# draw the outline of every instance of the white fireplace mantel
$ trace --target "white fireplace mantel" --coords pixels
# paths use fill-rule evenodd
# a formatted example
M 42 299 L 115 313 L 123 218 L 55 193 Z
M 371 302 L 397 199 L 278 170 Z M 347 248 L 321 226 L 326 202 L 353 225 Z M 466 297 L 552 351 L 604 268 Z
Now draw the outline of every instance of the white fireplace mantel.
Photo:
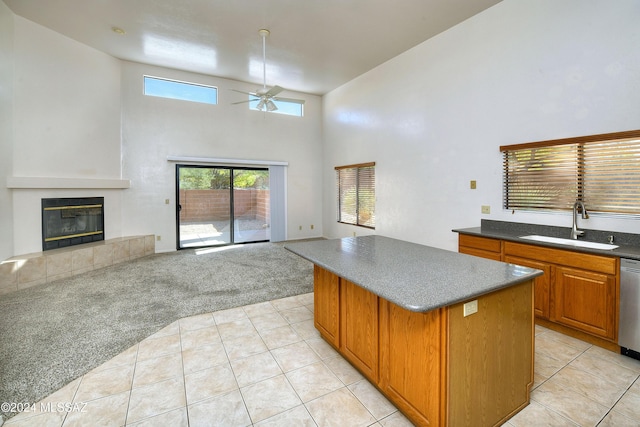
M 130 180 L 116 179 L 101 179 L 79 178 L 40 177 L 18 177 L 12 176 L 6 178 L 6 187 L 10 189 L 126 189 L 130 188 Z

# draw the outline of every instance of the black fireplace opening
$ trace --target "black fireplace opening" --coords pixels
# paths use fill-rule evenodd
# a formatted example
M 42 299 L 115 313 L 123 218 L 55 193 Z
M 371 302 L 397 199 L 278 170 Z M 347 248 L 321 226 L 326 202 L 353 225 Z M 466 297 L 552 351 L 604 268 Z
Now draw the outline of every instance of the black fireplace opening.
M 90 197 L 86 198 L 52 198 L 42 199 L 42 238 L 44 251 L 59 248 L 104 240 L 104 197 Z

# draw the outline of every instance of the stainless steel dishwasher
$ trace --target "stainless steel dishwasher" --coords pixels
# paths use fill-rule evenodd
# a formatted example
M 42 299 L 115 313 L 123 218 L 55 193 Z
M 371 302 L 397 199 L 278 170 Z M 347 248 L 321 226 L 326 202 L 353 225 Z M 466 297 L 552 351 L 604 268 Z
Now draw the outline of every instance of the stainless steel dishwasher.
M 621 353 L 640 360 L 640 260 L 626 259 L 621 259 L 620 268 L 620 303 L 619 336 L 618 343 L 621 347 Z

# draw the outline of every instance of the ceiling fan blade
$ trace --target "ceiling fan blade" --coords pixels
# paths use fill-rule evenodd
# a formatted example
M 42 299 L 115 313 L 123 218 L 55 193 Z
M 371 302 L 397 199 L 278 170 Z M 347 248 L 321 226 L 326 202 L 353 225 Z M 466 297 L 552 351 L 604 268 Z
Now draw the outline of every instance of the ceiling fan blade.
M 279 97 L 273 97 L 271 98 L 275 101 L 281 101 L 295 103 L 304 104 L 306 100 L 289 98 Z
M 277 86 L 274 86 L 265 93 L 264 95 L 268 97 L 272 97 L 284 90 L 285 89 L 281 87 L 276 85 Z
M 233 91 L 247 95 L 256 96 L 254 97 L 258 97 L 260 96 L 256 93 L 252 92 L 248 92 L 234 89 L 229 89 L 232 91 Z
M 245 103 L 257 101 L 261 98 L 254 98 L 256 99 L 252 99 L 236 102 L 232 103 L 232 105 L 240 104 Z

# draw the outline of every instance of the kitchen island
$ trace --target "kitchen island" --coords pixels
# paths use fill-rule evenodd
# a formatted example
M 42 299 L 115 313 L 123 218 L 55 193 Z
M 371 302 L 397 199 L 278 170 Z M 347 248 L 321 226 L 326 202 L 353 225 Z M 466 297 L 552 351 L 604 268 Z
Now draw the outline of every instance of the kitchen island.
M 485 426 L 500 425 L 528 404 L 533 377 L 533 356 L 534 336 L 532 279 L 543 273 L 538 270 L 484 259 L 380 236 L 359 237 L 285 244 L 285 248 L 314 263 L 314 323 L 323 338 L 358 369 L 416 425 Z

